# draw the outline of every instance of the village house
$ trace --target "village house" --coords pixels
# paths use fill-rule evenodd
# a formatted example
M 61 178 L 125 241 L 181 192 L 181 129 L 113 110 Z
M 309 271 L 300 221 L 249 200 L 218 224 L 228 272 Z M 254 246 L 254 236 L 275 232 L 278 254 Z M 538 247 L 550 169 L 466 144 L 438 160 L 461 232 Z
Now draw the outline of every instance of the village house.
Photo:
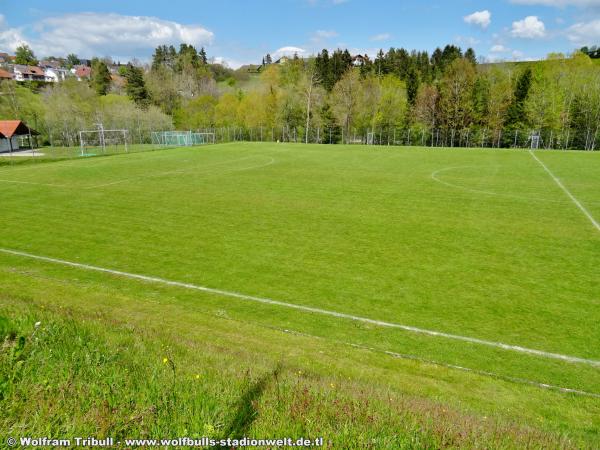
M 58 67 L 48 67 L 44 69 L 45 82 L 60 82 L 65 80 L 71 73 L 66 69 Z
M 362 66 L 370 62 L 370 60 L 367 54 L 363 55 L 359 54 L 353 57 L 352 56 L 352 60 L 353 66 L 358 67 Z
M 13 74 L 5 70 L 0 68 L 0 81 L 3 80 L 11 80 L 14 78 Z
M 18 65 L 14 65 L 14 77 L 16 81 L 46 81 L 44 70 L 39 67 L 35 66 Z
M 86 80 L 90 79 L 91 75 L 91 67 L 83 65 L 79 65 L 77 66 L 76 66 L 71 69 L 71 73 L 74 74 L 78 81 Z
M 0 64 L 8 64 L 13 62 L 15 57 L 4 52 L 0 52 Z

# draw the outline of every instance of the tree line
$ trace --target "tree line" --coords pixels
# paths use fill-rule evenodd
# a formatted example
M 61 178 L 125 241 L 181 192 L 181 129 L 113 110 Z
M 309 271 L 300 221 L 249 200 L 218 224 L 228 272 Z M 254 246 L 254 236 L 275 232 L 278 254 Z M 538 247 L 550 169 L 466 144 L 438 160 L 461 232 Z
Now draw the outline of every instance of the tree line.
M 520 147 L 533 145 L 550 148 L 595 149 L 600 123 L 600 68 L 584 53 L 576 52 L 572 55 L 551 54 L 544 62 L 479 64 L 472 49 L 463 52 L 458 46 L 449 45 L 432 53 L 391 49 L 371 60 L 365 55 L 351 56 L 347 50 L 323 51 L 312 58 L 293 57 L 281 64 L 267 64 L 258 83 L 249 89 L 236 89 L 217 95 L 205 93 L 182 102 L 173 114 L 176 126 L 188 129 L 235 127 L 243 136 L 275 136 L 279 139 L 313 142 L 365 142 L 457 146 Z
M 321 51 L 313 57 L 281 59 L 277 65 L 268 54 L 258 74 L 250 73 L 246 67 L 234 71 L 209 60 L 204 49 L 183 43 L 178 49 L 172 46 L 158 46 L 148 64 L 130 64 L 118 68 L 122 83 L 117 83 L 105 60 L 93 58 L 90 83 L 67 82 L 33 91 L 10 82 L 2 82 L 3 93 L 0 97 L 0 114 L 4 117 L 32 118 L 48 139 L 68 145 L 74 143 L 77 131 L 103 119 L 116 127 L 138 129 L 139 140 L 148 139 L 150 129 L 221 130 L 221 135 L 236 136 L 248 139 L 278 139 L 311 142 L 356 142 L 451 146 L 518 147 L 534 143 L 550 148 L 595 149 L 600 121 L 600 69 L 586 53 L 579 51 L 569 56 L 554 54 L 540 62 L 487 64 L 478 62 L 474 50 L 448 45 L 431 53 L 395 48 L 380 52 L 372 59 L 367 55 L 351 55 L 348 50 Z

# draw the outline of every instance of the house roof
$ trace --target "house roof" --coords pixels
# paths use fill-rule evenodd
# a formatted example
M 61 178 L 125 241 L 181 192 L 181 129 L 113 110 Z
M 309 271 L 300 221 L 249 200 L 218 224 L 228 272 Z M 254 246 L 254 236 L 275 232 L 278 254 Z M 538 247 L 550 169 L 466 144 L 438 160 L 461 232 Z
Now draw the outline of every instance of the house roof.
M 40 67 L 34 66 L 19 65 L 15 65 L 15 70 L 17 70 L 23 74 L 42 76 L 44 76 L 44 71 Z
M 0 68 L 0 79 L 11 79 L 13 78 L 13 74 L 5 70 Z
M 25 123 L 20 120 L 0 120 L 0 137 L 9 138 L 15 135 L 26 135 L 30 133 L 34 135 L 40 134 L 32 129 L 28 127 Z
M 43 68 L 59 68 L 61 65 L 60 61 L 54 60 L 43 60 L 39 62 L 39 66 Z
M 87 66 L 77 66 L 76 68 L 75 75 L 80 78 L 87 77 L 89 77 L 91 74 L 91 68 Z

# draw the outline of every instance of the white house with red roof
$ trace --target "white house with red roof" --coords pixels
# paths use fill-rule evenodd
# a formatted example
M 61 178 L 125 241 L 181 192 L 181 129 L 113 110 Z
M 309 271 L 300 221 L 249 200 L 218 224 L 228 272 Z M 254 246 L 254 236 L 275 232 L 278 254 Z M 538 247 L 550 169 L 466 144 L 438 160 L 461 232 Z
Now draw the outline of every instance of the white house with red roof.
M 35 66 L 19 65 L 15 64 L 14 67 L 14 77 L 16 81 L 46 81 L 44 70 L 39 67 Z

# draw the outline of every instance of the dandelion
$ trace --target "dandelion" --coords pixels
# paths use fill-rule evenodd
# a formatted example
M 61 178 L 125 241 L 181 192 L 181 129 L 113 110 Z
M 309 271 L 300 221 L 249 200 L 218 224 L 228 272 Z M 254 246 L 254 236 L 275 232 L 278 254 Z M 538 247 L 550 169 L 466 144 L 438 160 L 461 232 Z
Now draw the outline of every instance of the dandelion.
M 195 378 L 198 379 L 200 379 L 200 375 L 198 374 L 196 374 Z
M 168 358 L 166 357 L 164 358 L 163 359 L 163 364 L 167 364 L 168 362 Z

